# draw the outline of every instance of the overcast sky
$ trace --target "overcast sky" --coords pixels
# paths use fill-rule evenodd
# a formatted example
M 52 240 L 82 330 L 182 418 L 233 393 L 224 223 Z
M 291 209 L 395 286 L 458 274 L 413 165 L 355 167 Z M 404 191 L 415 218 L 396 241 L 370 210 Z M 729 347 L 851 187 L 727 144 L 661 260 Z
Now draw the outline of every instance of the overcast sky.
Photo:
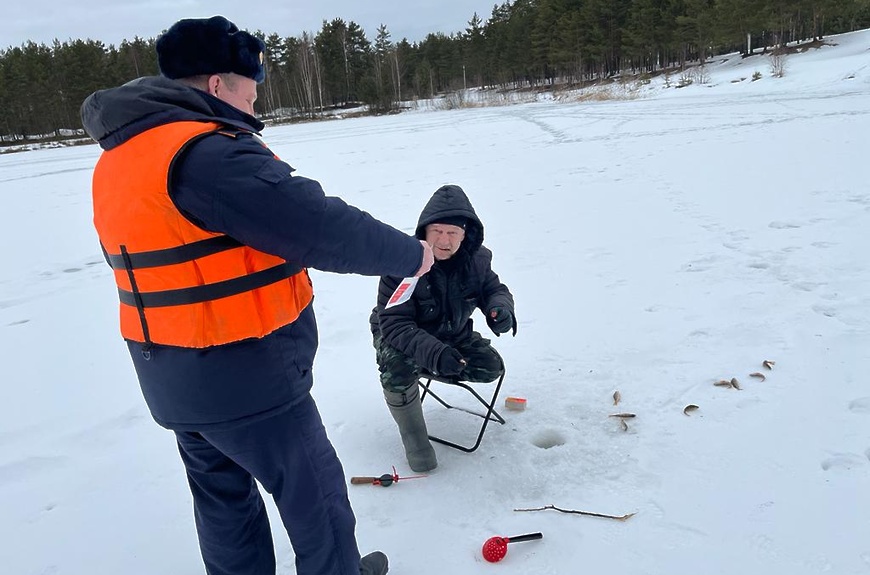
M 215 0 L 82 0 L 74 2 L 67 0 L 3 1 L 3 16 L 0 20 L 0 50 L 30 41 L 51 44 L 54 39 L 64 40 L 89 38 L 116 45 L 125 39 L 155 37 L 178 19 L 222 14 L 244 29 L 278 33 L 281 37 L 298 36 L 304 31 L 319 31 L 323 20 L 338 17 L 361 24 L 370 40 L 374 39 L 377 28 L 381 23 L 386 24 L 394 41 L 406 38 L 412 42 L 422 40 L 428 32 L 448 33 L 462 31 L 476 11 L 484 22 L 491 16 L 494 0 L 311 0 L 304 2 L 296 0 L 259 0 L 254 2 Z

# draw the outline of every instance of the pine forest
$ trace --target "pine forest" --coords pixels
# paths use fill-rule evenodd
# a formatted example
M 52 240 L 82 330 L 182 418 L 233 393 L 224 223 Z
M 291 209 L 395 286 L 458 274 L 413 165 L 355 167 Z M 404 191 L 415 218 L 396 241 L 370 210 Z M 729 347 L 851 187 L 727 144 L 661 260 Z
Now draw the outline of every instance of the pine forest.
M 870 0 L 516 0 L 494 6 L 488 19 L 473 13 L 465 29 L 451 34 L 431 33 L 420 41 L 394 40 L 386 24 L 367 32 L 354 22 L 337 18 L 323 22 L 320 30 L 289 37 L 252 30 L 267 43 L 265 83 L 261 84 L 256 112 L 265 120 L 287 121 L 315 118 L 327 111 L 363 109 L 372 114 L 399 110 L 403 103 L 476 88 L 495 90 L 534 90 L 581 86 L 627 76 L 640 77 L 702 65 L 713 56 L 729 53 L 747 55 L 777 51 L 794 42 L 820 42 L 826 36 L 870 27 Z M 99 89 L 115 86 L 140 76 L 158 74 L 154 40 L 135 37 L 116 46 L 89 39 L 55 41 L 50 45 L 31 43 L 0 50 L 0 136 L 5 143 L 80 135 L 79 107 L 86 96 Z

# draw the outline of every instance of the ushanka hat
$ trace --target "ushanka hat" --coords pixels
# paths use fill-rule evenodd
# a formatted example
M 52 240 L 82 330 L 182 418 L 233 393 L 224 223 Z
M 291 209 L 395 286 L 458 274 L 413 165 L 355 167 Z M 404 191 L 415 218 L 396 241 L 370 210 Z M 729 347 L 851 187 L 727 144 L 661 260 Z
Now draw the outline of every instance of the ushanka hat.
M 171 79 L 185 78 L 194 76 L 224 73 L 235 73 L 252 79 L 260 84 L 265 78 L 264 59 L 265 43 L 258 38 L 247 32 L 239 30 L 237 26 L 222 16 L 214 16 L 207 19 L 184 19 L 177 22 L 158 38 L 156 45 L 159 69 L 162 75 Z

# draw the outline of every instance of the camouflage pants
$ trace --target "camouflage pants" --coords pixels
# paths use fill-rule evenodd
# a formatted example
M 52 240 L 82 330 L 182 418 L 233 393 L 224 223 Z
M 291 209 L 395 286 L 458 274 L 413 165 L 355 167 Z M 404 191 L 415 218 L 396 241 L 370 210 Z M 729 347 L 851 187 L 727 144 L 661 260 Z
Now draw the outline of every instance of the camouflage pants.
M 385 390 L 400 393 L 416 384 L 421 373 L 424 369 L 411 358 L 383 341 L 380 335 L 375 335 L 373 342 L 376 353 L 376 360 L 379 367 L 381 384 Z M 473 332 L 469 339 L 454 346 L 467 362 L 467 366 L 460 375 L 461 381 L 476 382 L 492 382 L 499 376 L 503 366 L 501 357 L 491 345 L 490 340 L 483 338 L 478 332 Z

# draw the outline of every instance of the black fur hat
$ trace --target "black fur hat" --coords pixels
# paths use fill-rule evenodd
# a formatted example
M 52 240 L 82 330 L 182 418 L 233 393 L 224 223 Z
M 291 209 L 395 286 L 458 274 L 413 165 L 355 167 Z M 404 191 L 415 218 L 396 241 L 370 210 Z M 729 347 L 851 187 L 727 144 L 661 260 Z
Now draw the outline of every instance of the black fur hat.
M 265 79 L 264 60 L 265 45 L 261 40 L 247 32 L 239 30 L 237 26 L 222 16 L 214 16 L 207 19 L 184 19 L 177 22 L 158 38 L 156 45 L 159 69 L 162 75 L 172 80 L 206 74 L 235 73 L 252 79 L 259 83 Z

